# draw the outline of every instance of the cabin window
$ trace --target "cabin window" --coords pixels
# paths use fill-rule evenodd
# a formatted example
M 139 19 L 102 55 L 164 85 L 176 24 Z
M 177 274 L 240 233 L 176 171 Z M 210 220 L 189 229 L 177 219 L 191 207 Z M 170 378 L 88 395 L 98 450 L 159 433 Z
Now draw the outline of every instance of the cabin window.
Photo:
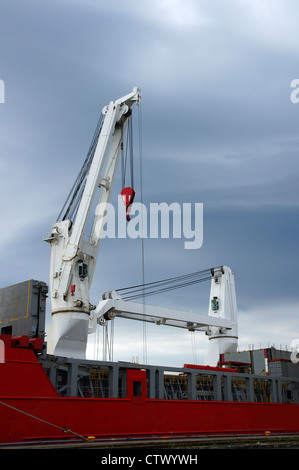
M 5 334 L 12 335 L 12 326 L 5 326 L 7 327 L 2 327 L 1 330 L 1 334 Z
M 142 386 L 141 381 L 133 381 L 133 396 L 139 397 L 142 396 Z

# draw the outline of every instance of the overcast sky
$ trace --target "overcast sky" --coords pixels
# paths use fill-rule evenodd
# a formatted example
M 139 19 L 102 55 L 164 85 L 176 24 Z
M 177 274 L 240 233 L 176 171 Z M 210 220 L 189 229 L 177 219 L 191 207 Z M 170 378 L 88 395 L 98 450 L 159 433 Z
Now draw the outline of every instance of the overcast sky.
M 151 281 L 224 264 L 231 267 L 235 274 L 239 319 L 240 350 L 253 343 L 257 347 L 273 344 L 284 347 L 299 336 L 298 264 L 299 206 L 298 181 L 299 159 L 299 104 L 291 101 L 291 81 L 299 77 L 299 3 L 294 0 L 141 0 L 2 0 L 0 8 L 0 79 L 5 83 L 5 103 L 0 103 L 0 131 L 1 256 L 0 287 L 33 278 L 49 282 L 50 247 L 42 240 L 57 216 L 84 160 L 103 105 L 130 92 L 135 85 L 141 88 L 143 187 L 144 202 L 202 202 L 204 209 L 203 246 L 196 250 L 185 250 L 181 239 L 144 240 L 145 280 Z M 96 304 L 104 291 L 133 284 L 142 280 L 141 240 L 106 240 L 102 242 L 91 293 L 91 301 Z M 202 334 L 196 335 L 196 358 L 190 332 L 148 325 L 146 330 L 147 362 L 176 365 L 194 361 L 202 362 L 208 339 Z M 142 362 L 144 332 L 142 323 L 115 320 L 115 360 L 128 360 L 137 355 Z M 209 287 L 200 285 L 186 291 L 180 290 L 163 297 L 149 298 L 148 302 L 208 313 Z M 136 167 L 136 200 L 140 200 L 138 161 Z M 114 190 L 114 199 L 121 190 L 121 179 L 119 171 Z

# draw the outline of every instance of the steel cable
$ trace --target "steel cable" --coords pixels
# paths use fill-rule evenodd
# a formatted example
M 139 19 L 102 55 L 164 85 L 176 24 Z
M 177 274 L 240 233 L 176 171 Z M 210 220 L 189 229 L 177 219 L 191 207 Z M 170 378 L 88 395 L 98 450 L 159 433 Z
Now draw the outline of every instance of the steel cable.
M 206 269 L 204 270 L 195 272 L 179 276 L 169 278 L 147 283 L 140 284 L 124 288 L 116 289 L 117 292 L 121 294 L 122 299 L 127 300 L 134 300 L 138 298 L 147 296 L 154 295 L 189 286 L 212 279 L 212 274 L 211 269 Z
M 73 221 L 80 203 L 84 189 L 87 175 L 89 171 L 94 155 L 104 119 L 102 114 L 99 119 L 91 142 L 87 155 L 78 175 L 57 218 L 57 221 L 70 219 L 69 220 Z

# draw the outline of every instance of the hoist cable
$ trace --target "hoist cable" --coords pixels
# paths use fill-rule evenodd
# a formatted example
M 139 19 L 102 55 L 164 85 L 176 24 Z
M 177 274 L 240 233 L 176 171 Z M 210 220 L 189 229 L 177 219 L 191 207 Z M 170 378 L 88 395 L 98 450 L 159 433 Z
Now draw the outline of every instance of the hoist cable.
M 139 160 L 140 182 L 140 191 L 141 213 L 141 226 L 142 234 L 144 229 L 143 224 L 143 171 L 142 138 L 142 120 L 141 107 L 141 103 L 139 103 L 138 112 L 138 130 L 139 152 Z M 146 321 L 143 322 L 143 362 L 147 364 L 147 347 L 146 326 Z M 145 284 L 145 270 L 144 247 L 144 238 L 142 235 L 141 240 L 141 251 L 142 273 L 142 279 L 143 287 Z M 143 288 L 142 290 L 143 308 L 144 320 L 145 320 L 145 293 Z
M 121 156 L 120 158 L 121 162 L 121 172 L 122 188 L 126 187 L 125 186 L 125 161 L 124 144 L 123 142 L 124 138 L 122 134 L 122 139 Z
M 134 190 L 134 153 L 133 146 L 134 148 L 133 141 L 133 127 L 132 114 L 129 118 L 128 124 L 129 128 L 130 149 L 130 164 L 131 182 L 131 186 Z
M 133 189 L 134 187 L 134 154 L 133 135 L 133 131 L 132 114 L 128 119 L 128 128 L 127 130 L 125 150 L 122 148 L 121 165 L 121 172 L 122 186 L 124 189 L 126 183 L 127 164 L 129 159 L 130 171 L 130 184 Z
M 125 288 L 116 289 L 117 292 L 121 293 L 121 297 L 125 300 L 131 300 L 142 297 L 159 294 L 165 292 L 193 285 L 197 283 L 203 282 L 211 279 L 212 275 L 211 269 L 207 269 L 199 271 L 179 276 L 164 279 L 157 281 L 150 282 L 137 285 Z M 213 268 L 216 269 L 221 269 L 219 268 Z
M 126 134 L 126 141 L 125 150 L 123 147 L 122 154 L 122 188 L 124 188 L 126 184 L 126 177 L 127 165 L 129 142 L 128 135 L 128 131 Z
M 211 279 L 211 277 L 205 277 L 207 278 L 200 279 L 196 279 L 192 281 L 187 282 L 178 284 L 179 285 L 171 285 L 166 287 L 162 287 L 158 289 L 153 290 L 144 292 L 144 288 L 142 292 L 133 294 L 131 293 L 130 295 L 122 296 L 123 300 L 131 300 L 136 299 L 142 297 L 154 295 L 167 292 L 181 288 L 193 285 L 202 282 L 206 281 Z
M 68 219 L 73 221 L 75 215 L 76 215 L 79 204 L 81 200 L 85 185 L 87 175 L 89 171 L 94 155 L 100 134 L 102 127 L 104 119 L 102 114 L 99 119 L 91 142 L 87 155 L 78 175 L 57 218 L 57 221 L 62 220 L 66 220 Z
M 117 289 L 116 288 L 117 292 L 120 292 L 126 290 L 134 289 L 138 287 L 153 285 L 156 285 L 162 283 L 168 282 L 175 281 L 191 277 L 197 276 L 201 274 L 210 273 L 211 271 L 210 269 L 206 269 L 204 270 L 195 272 L 183 275 L 167 278 L 161 280 L 149 282 L 150 283 L 136 285 L 128 287 Z

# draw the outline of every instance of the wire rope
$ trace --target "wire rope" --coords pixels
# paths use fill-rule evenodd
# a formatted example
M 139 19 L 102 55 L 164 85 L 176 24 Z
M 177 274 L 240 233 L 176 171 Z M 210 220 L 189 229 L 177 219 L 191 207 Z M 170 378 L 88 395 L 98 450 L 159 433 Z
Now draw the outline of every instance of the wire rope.
M 59 425 L 49 422 L 43 419 L 24 411 L 6 403 L 2 401 L 0 401 L 0 405 L 1 404 L 18 412 L 39 421 L 43 422 L 43 423 L 61 430 L 65 433 L 69 433 L 74 435 L 86 441 L 89 441 L 89 439 L 75 432 L 68 428 L 59 426 Z
M 142 143 L 142 121 L 141 102 L 138 108 L 138 129 L 139 151 L 139 159 L 140 181 L 140 190 L 141 212 L 141 226 L 142 234 L 144 229 L 143 224 L 143 166 Z M 147 361 L 147 340 L 146 321 L 143 321 L 143 361 L 146 365 Z M 144 238 L 142 235 L 141 240 L 141 252 L 142 274 L 142 279 L 143 287 L 145 284 L 145 265 L 144 242 Z M 142 290 L 143 308 L 144 318 L 145 320 L 145 293 L 143 288 Z
M 212 279 L 212 274 L 211 269 L 206 269 L 199 271 L 174 277 L 164 279 L 157 281 L 150 282 L 123 288 L 117 289 L 115 290 L 121 295 L 124 300 L 134 300 L 138 298 L 158 294 L 193 285 L 202 282 Z
M 81 200 L 85 185 L 87 175 L 89 171 L 95 152 L 102 127 L 104 119 L 103 115 L 101 115 L 98 121 L 87 155 L 84 162 L 74 183 L 60 212 L 57 218 L 57 221 L 62 220 L 66 220 L 68 219 L 73 220 L 76 214 Z

